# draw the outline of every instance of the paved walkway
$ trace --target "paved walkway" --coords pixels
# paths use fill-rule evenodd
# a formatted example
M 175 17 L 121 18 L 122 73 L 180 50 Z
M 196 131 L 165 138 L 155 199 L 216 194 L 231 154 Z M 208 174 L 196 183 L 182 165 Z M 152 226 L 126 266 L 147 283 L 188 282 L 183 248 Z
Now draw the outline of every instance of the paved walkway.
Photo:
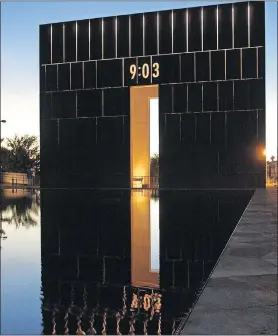
M 237 226 L 206 286 L 195 306 L 181 334 L 198 335 L 207 334 L 242 334 L 258 334 L 272 334 L 277 335 L 277 189 L 272 188 L 257 190 Z

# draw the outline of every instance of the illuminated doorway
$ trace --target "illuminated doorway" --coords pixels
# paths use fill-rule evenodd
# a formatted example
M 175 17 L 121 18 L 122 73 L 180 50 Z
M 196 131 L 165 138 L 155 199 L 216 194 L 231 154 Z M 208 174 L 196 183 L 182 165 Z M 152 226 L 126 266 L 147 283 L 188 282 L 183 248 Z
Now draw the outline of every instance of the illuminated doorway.
M 159 121 L 158 98 L 158 85 L 151 85 L 147 86 L 138 86 L 130 88 L 130 140 L 131 184 L 131 188 L 158 188 L 159 172 L 159 165 L 158 161 L 159 155 Z

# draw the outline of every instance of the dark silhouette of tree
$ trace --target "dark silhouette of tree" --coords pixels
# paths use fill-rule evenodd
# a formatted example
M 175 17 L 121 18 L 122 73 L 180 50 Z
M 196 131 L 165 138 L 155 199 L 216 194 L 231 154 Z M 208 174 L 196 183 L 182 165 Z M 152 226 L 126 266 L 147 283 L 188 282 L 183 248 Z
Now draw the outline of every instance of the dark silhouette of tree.
M 2 169 L 1 170 L 5 172 L 6 171 L 8 171 L 9 166 L 9 162 L 10 152 L 7 148 L 3 147 L 1 147 L 0 152 L 0 164 Z
M 158 177 L 159 175 L 159 156 L 158 154 L 154 154 L 154 155 L 155 156 L 151 157 L 150 162 L 150 173 L 151 177 Z
M 275 156 L 272 155 L 270 159 L 271 159 L 272 163 L 275 159 Z
M 34 168 L 38 174 L 40 167 L 40 157 L 38 140 L 36 136 L 25 135 L 20 137 L 16 135 L 12 138 L 7 138 L 7 150 L 9 151 L 7 168 L 5 166 L 5 170 L 12 172 L 25 173 L 27 169 Z

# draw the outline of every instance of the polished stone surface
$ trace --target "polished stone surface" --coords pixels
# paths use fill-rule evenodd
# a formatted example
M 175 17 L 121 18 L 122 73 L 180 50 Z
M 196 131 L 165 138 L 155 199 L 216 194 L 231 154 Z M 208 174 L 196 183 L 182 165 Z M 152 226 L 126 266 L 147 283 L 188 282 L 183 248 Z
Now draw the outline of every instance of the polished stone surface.
M 182 334 L 267 334 L 277 334 L 277 189 L 272 187 L 267 189 L 258 189 L 251 200 L 221 256 L 205 288 L 194 307 L 183 329 Z

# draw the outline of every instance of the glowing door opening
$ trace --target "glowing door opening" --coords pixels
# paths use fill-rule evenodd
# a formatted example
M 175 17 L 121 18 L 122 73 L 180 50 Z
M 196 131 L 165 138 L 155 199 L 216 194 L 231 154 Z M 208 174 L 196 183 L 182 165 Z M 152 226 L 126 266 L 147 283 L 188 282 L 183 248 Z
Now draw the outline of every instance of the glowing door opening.
M 138 86 L 130 88 L 130 166 L 131 188 L 154 188 L 158 187 L 158 158 L 159 146 L 158 99 L 158 85 L 150 85 L 148 86 Z

